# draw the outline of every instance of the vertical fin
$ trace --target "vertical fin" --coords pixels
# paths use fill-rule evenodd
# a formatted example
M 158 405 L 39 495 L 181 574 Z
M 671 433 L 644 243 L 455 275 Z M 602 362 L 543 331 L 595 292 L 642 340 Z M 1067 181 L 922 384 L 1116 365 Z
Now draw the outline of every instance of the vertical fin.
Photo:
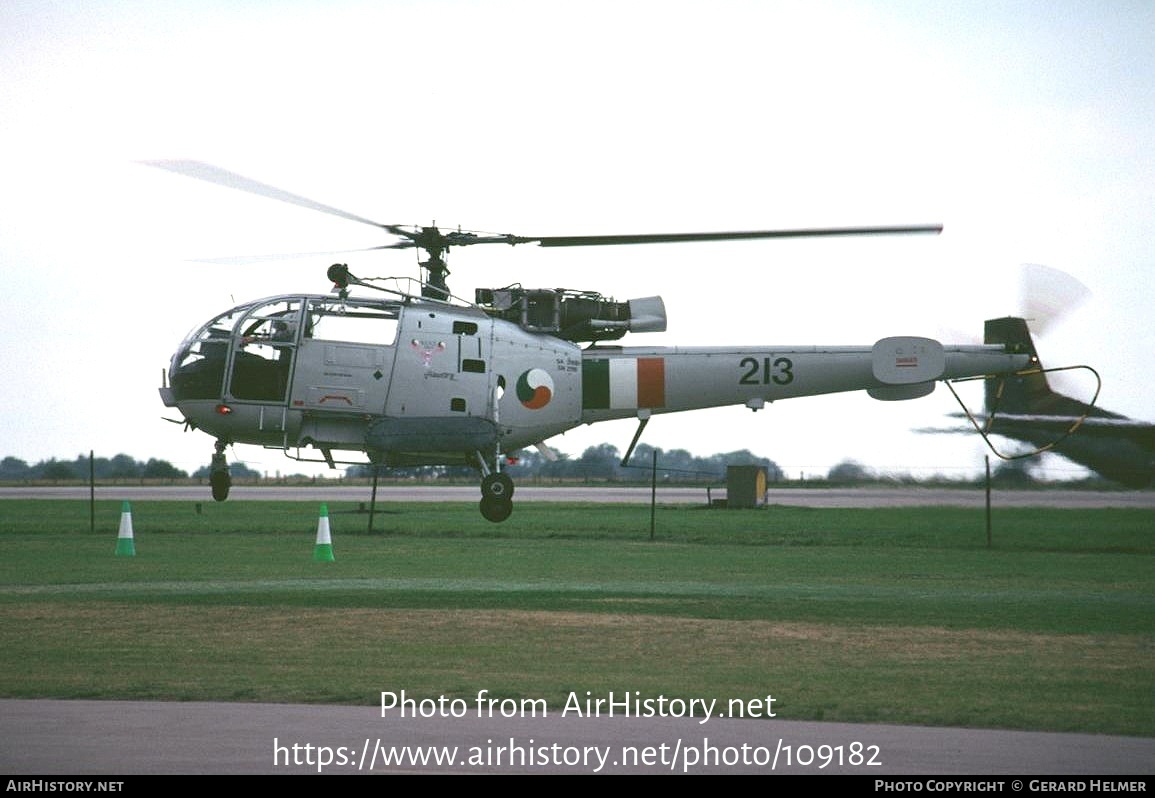
M 1014 375 L 1001 379 L 990 379 L 986 381 L 985 410 L 989 416 L 997 413 L 1028 414 L 1048 413 L 1049 400 L 1057 395 L 1052 392 L 1038 359 L 1037 352 L 1025 320 L 1016 316 L 986 320 L 984 340 L 986 344 L 1004 344 L 1009 352 L 1030 354 L 1038 370 L 1024 375 Z

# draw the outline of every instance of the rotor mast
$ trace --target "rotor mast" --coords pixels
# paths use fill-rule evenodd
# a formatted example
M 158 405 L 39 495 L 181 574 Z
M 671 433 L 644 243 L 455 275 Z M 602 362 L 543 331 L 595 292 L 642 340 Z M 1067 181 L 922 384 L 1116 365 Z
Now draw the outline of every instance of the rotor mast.
M 427 278 L 422 281 L 422 297 L 447 300 L 450 294 L 446 279 L 450 272 L 446 262 L 446 257 L 449 247 L 447 241 L 435 227 L 421 228 L 421 232 L 415 239 L 416 246 L 422 248 L 428 256 L 428 260 L 419 261 L 419 265 L 426 270 Z

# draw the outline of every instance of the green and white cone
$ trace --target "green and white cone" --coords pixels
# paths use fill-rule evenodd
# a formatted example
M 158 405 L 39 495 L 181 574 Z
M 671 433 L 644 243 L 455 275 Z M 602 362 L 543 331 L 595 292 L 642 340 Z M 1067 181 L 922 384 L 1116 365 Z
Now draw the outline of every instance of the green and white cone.
M 314 560 L 320 562 L 333 562 L 335 558 L 333 553 L 327 505 L 321 503 L 314 555 Z
M 131 511 L 130 504 L 127 500 L 122 503 L 122 510 L 119 527 L 115 556 L 135 556 L 134 537 Z

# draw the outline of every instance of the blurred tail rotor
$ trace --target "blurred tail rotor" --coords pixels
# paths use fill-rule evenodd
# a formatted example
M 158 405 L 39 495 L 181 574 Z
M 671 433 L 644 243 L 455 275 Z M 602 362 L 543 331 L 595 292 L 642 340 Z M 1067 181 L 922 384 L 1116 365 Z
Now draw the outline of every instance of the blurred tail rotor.
M 1088 300 L 1091 290 L 1070 274 L 1055 268 L 1038 264 L 1021 264 L 1018 270 L 1018 294 L 1016 299 L 1006 295 L 999 297 L 997 291 L 989 292 L 983 300 L 983 313 L 987 318 L 1004 315 L 1025 319 L 1032 334 L 1040 337 L 1057 327 L 1062 320 Z M 952 318 L 951 322 L 939 324 L 934 332 L 945 342 L 968 344 L 979 344 L 984 341 L 981 332 L 973 327 L 974 319 L 969 318 L 962 322 L 969 326 L 963 327 Z M 996 303 L 986 305 L 991 295 L 995 295 Z M 1003 302 L 1010 304 L 1013 298 L 1013 306 L 1008 308 Z M 962 308 L 956 308 L 955 314 Z
M 1037 335 L 1044 335 L 1068 314 L 1083 304 L 1091 295 L 1091 290 L 1070 274 L 1054 268 L 1038 264 L 1023 264 L 1020 271 L 1019 315 L 1026 320 L 1032 332 Z

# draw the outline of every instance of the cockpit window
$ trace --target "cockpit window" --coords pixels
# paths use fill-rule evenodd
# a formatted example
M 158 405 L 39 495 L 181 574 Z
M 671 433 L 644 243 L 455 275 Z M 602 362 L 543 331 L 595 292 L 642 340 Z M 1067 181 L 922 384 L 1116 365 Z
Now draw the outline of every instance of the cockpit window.
M 249 306 L 242 306 L 220 315 L 187 336 L 171 365 L 169 377 L 174 395 L 179 399 L 219 399 L 222 394 L 222 385 L 232 330 L 238 318 Z
M 282 299 L 258 306 L 240 320 L 236 336 L 230 392 L 237 399 L 281 402 L 285 399 L 291 376 L 292 362 L 300 325 L 302 303 L 300 299 Z

